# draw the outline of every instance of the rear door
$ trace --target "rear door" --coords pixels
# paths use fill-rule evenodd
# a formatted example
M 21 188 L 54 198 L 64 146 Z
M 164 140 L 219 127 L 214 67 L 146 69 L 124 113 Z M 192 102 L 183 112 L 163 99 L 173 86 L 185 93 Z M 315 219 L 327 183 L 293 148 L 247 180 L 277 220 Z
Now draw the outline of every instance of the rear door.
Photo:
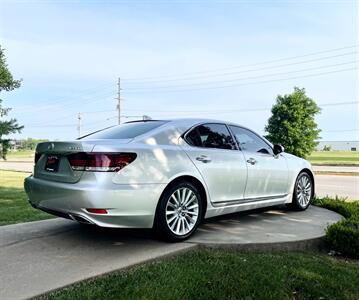
M 247 169 L 243 154 L 238 150 L 232 137 L 226 125 L 215 123 L 208 123 L 197 126 L 187 133 L 184 137 L 187 143 L 183 147 L 185 151 L 200 172 L 206 183 L 212 203 L 223 204 L 242 199 L 244 195 L 247 173 Z
M 274 198 L 283 196 L 287 193 L 288 187 L 288 169 L 286 159 L 282 154 L 274 155 L 271 146 L 263 139 L 255 133 L 245 128 L 231 125 L 229 127 L 237 141 L 238 144 L 245 158 L 248 169 L 247 183 L 244 198 L 249 199 Z

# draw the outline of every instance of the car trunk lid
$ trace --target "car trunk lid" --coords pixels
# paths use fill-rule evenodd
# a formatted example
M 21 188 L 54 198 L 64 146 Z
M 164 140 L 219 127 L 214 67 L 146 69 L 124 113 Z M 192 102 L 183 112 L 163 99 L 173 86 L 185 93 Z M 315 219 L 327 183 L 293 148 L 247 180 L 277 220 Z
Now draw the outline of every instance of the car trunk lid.
M 92 152 L 95 146 L 102 146 L 108 149 L 108 145 L 124 144 L 129 143 L 132 139 L 102 140 L 92 140 L 87 140 L 63 141 L 59 142 L 57 141 L 40 143 L 37 145 L 35 157 L 34 177 L 46 180 L 68 183 L 74 183 L 78 182 L 85 171 L 83 170 L 74 170 L 71 166 L 68 157 L 72 154 L 85 152 L 87 153 Z
M 36 161 L 34 169 L 34 177 L 46 180 L 69 183 L 75 183 L 79 181 L 84 171 L 72 170 L 68 160 L 67 156 L 74 153 L 83 152 L 91 152 L 95 145 L 93 142 L 69 141 L 63 142 L 46 142 L 38 144 L 36 151 Z

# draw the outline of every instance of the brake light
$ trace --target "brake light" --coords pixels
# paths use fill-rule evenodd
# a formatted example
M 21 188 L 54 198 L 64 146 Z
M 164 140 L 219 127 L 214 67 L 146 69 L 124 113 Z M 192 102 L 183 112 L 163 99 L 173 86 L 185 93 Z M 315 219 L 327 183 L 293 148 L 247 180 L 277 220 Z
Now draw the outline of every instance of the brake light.
M 35 164 L 38 162 L 41 156 L 41 154 L 39 153 L 35 153 L 35 157 L 34 160 Z
M 115 172 L 120 170 L 135 160 L 137 156 L 135 153 L 89 153 L 82 152 L 73 154 L 67 156 L 70 165 L 73 170 L 83 171 L 106 172 Z

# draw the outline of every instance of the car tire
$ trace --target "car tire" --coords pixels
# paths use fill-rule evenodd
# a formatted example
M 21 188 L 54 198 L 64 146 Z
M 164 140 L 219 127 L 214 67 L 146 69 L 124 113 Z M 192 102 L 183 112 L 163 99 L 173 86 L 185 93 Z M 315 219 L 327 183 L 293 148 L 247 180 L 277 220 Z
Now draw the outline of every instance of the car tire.
M 197 188 L 192 183 L 185 181 L 180 181 L 167 187 L 163 193 L 160 199 L 157 207 L 154 225 L 154 230 L 157 237 L 170 242 L 180 242 L 186 240 L 194 233 L 201 221 L 203 213 L 203 206 L 201 196 Z
M 314 195 L 314 185 L 313 180 L 310 175 L 306 172 L 302 171 L 298 176 L 295 183 L 294 188 L 292 199 L 292 203 L 288 204 L 290 205 L 288 206 L 294 210 L 297 210 L 302 211 L 307 209 L 311 203 L 312 200 Z

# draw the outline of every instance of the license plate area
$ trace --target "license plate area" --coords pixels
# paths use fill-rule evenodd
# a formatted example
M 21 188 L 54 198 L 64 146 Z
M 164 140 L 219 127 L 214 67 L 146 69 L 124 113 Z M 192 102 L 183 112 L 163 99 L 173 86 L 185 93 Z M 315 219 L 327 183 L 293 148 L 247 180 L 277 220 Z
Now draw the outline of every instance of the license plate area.
M 59 167 L 59 160 L 60 160 L 58 156 L 54 155 L 50 155 L 49 157 L 48 155 L 45 166 L 45 171 L 50 172 L 57 172 Z

